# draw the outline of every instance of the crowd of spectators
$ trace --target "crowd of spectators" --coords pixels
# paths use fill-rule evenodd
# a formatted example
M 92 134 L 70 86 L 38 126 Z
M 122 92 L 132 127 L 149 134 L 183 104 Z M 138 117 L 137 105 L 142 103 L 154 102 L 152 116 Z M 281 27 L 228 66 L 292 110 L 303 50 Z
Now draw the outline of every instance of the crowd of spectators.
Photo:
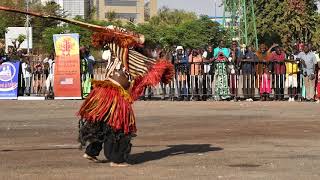
M 204 49 L 190 49 L 179 46 L 175 47 L 170 53 L 165 53 L 159 49 L 155 50 L 146 49 L 146 54 L 153 58 L 161 58 L 170 59 L 175 67 L 175 77 L 169 85 L 160 84 L 157 91 L 150 87 L 145 91 L 145 97 L 150 98 L 157 93 L 162 99 L 194 101 L 203 101 L 207 100 L 216 101 L 237 101 L 241 100 L 252 101 L 258 100 L 265 101 L 277 100 L 280 101 L 286 100 L 291 101 L 320 101 L 320 62 L 319 53 L 309 44 L 299 44 L 293 48 L 292 52 L 287 52 L 277 44 L 272 45 L 269 49 L 266 45 L 261 44 L 258 49 L 243 44 L 239 45 L 237 41 L 232 41 L 229 47 L 222 40 L 218 47 L 209 46 Z M 53 96 L 54 74 L 54 55 L 32 58 L 19 51 L 14 53 L 9 50 L 8 54 L 1 53 L 0 63 L 8 61 L 17 60 L 21 61 L 19 81 L 19 95 L 26 96 L 34 95 Z M 106 48 L 103 52 L 101 61 L 96 61 L 87 48 L 81 48 L 80 53 L 81 75 L 83 94 L 84 97 L 91 91 L 91 79 L 98 77 L 97 66 L 108 66 L 110 53 Z M 105 73 L 101 70 L 100 74 Z
M 298 44 L 292 48 L 292 52 L 287 52 L 277 44 L 273 44 L 269 49 L 265 44 L 261 44 L 258 49 L 243 44 L 239 46 L 237 41 L 233 41 L 228 48 L 223 40 L 216 48 L 209 46 L 205 49 L 185 49 L 181 46 L 177 46 L 169 55 L 175 67 L 176 72 L 174 80 L 170 85 L 168 93 L 163 85 L 162 87 L 163 95 L 167 94 L 171 98 L 175 98 L 179 100 L 216 100 L 214 101 L 232 100 L 236 101 L 241 100 L 252 101 L 256 100 L 267 101 L 275 100 L 280 101 L 287 100 L 291 102 L 298 100 L 304 101 L 319 102 L 320 95 L 320 71 L 319 73 L 320 62 L 319 53 L 309 44 Z

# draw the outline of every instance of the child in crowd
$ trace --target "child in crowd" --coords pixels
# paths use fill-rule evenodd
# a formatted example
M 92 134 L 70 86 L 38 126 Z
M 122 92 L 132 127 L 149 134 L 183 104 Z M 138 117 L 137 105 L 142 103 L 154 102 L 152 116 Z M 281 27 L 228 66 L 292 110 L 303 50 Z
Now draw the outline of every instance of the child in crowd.
M 268 65 L 265 65 L 263 68 L 263 73 L 261 74 L 260 83 L 260 94 L 262 99 L 260 100 L 265 101 L 269 100 L 270 94 L 272 92 L 271 87 L 271 80 L 270 71 Z
M 289 102 L 294 102 L 295 100 L 296 95 L 297 91 L 298 80 L 297 75 L 299 71 L 298 64 L 300 62 L 295 61 L 294 56 L 292 55 L 290 55 L 288 60 L 287 60 L 285 64 L 286 64 L 286 88 L 288 88 L 289 100 Z

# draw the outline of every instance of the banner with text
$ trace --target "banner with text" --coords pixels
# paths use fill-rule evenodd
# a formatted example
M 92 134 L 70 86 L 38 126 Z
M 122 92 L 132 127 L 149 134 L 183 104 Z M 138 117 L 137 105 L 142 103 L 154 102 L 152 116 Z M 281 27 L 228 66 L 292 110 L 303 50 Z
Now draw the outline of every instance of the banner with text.
M 18 91 L 18 79 L 20 62 L 5 62 L 0 65 L 0 99 L 17 99 Z
M 58 34 L 53 36 L 56 56 L 55 61 L 54 83 L 54 87 L 55 99 L 82 99 L 81 94 L 80 66 L 79 47 L 79 34 Z

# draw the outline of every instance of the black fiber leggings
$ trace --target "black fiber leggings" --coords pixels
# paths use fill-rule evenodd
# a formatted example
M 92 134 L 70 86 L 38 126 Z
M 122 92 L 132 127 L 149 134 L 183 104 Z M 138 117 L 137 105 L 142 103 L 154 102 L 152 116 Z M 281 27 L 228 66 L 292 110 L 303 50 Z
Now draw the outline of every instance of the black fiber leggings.
M 131 146 L 130 139 L 127 137 L 123 137 L 118 140 L 114 140 L 114 138 L 107 138 L 105 142 L 103 143 L 98 141 L 90 143 L 87 147 L 85 153 L 89 155 L 90 156 L 99 156 L 100 151 L 102 150 L 102 146 L 104 146 L 104 154 L 106 158 L 112 162 L 117 163 L 122 163 L 127 161 L 128 159 L 129 154 L 131 150 Z

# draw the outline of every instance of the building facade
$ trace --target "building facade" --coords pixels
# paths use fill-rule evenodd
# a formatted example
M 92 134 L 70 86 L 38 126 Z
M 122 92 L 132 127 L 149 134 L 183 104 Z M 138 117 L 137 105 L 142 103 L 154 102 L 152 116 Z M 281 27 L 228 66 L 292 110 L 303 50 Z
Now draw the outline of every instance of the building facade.
M 84 18 L 88 16 L 90 0 L 63 0 L 63 4 L 62 7 L 65 12 L 66 10 L 66 13 L 69 18 L 73 18 L 77 16 L 82 16 L 80 17 Z
M 73 18 L 77 16 L 80 16 L 84 18 L 88 16 L 90 11 L 94 8 L 95 13 L 95 17 L 99 20 L 106 20 L 107 22 L 110 12 L 114 12 L 115 18 L 120 20 L 131 21 L 137 23 L 143 23 L 145 20 L 145 13 L 149 13 L 150 17 L 151 17 L 157 14 L 157 0 L 149 0 L 147 8 L 149 12 L 145 12 L 145 0 L 37 0 L 44 4 L 48 2 L 53 1 L 60 5 L 65 12 L 69 18 Z
M 94 1 L 94 5 L 96 12 L 96 18 L 100 20 L 108 20 L 108 17 L 111 11 L 115 13 L 115 18 L 122 20 L 126 20 L 131 21 L 137 23 L 143 23 L 145 19 L 145 0 L 92 0 Z M 156 0 L 150 0 L 150 4 L 152 4 L 150 8 L 153 12 L 157 10 L 157 5 Z
M 44 5 L 49 2 L 54 2 L 58 4 L 62 7 L 63 5 L 63 0 L 34 0 L 32 1 L 37 1 L 42 3 Z
M 66 12 L 67 17 L 72 18 L 77 17 L 75 16 L 80 16 L 83 18 L 87 17 L 91 6 L 90 5 L 92 0 L 41 0 L 41 3 L 44 4 L 52 1 L 60 5 L 62 9 Z

